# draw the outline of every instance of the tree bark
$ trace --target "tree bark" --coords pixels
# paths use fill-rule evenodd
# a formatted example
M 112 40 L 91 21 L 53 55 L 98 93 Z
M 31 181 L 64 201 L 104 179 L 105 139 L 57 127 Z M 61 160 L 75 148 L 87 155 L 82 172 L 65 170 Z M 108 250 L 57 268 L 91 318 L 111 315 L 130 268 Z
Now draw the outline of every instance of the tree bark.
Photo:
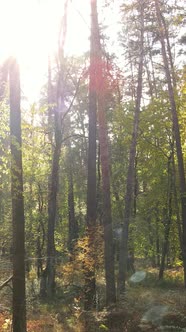
M 175 211 L 177 219 L 177 225 L 179 238 L 180 244 L 180 248 L 182 255 L 183 253 L 183 236 L 182 221 L 180 215 L 180 209 L 177 190 L 177 184 L 176 186 L 177 180 L 176 174 L 175 157 L 173 153 L 173 189 L 174 197 L 175 207 Z
M 169 98 L 172 117 L 173 126 L 173 130 L 176 142 L 176 147 L 178 166 L 179 175 L 180 189 L 181 201 L 182 213 L 183 235 L 183 253 L 184 275 L 184 284 L 186 288 L 186 186 L 184 166 L 182 148 L 181 143 L 180 130 L 179 126 L 177 110 L 176 105 L 173 86 L 171 78 L 171 71 L 169 67 L 168 56 L 166 52 L 166 49 L 164 37 L 164 27 L 162 21 L 162 15 L 160 7 L 158 0 L 155 0 L 156 13 L 159 29 L 159 33 L 162 51 L 162 55 L 164 64 L 164 68 L 167 81 Z M 174 77 L 173 72 L 172 75 Z
M 54 109 L 54 138 L 55 144 L 53 152 L 53 156 L 51 173 L 51 177 L 49 186 L 48 213 L 48 222 L 47 245 L 47 263 L 46 270 L 44 273 L 46 280 L 46 292 L 48 297 L 54 296 L 55 292 L 55 252 L 56 254 L 55 245 L 55 241 L 54 237 L 56 217 L 57 207 L 57 199 L 59 176 L 59 164 L 61 151 L 62 141 L 62 116 L 64 112 L 64 75 L 63 71 L 64 63 L 63 65 L 64 57 L 64 45 L 66 37 L 67 21 L 67 14 L 68 0 L 66 0 L 64 4 L 64 12 L 59 39 L 59 67 L 57 93 L 57 105 Z
M 97 58 L 96 66 L 95 70 L 96 74 L 96 82 L 95 80 L 96 87 L 98 107 L 99 140 L 100 146 L 100 155 L 102 178 L 103 202 L 103 216 L 104 238 L 104 253 L 105 267 L 106 289 L 106 304 L 107 306 L 115 302 L 116 302 L 115 274 L 114 267 L 114 254 L 113 241 L 112 218 L 111 208 L 110 185 L 110 177 L 109 156 L 108 139 L 107 130 L 106 113 L 105 115 L 106 107 L 106 76 L 104 62 L 102 58 L 102 52 L 100 40 L 100 35 L 99 30 L 97 8 L 97 1 L 92 1 L 92 5 L 94 5 L 95 15 L 95 38 Z
M 172 202 L 173 180 L 172 164 L 172 152 L 170 156 L 168 159 L 167 176 L 168 174 L 168 191 L 167 196 L 168 200 L 167 205 L 167 212 L 165 218 L 164 240 L 163 244 L 161 262 L 159 272 L 159 280 L 163 279 L 164 272 L 165 268 L 165 259 L 168 254 L 169 238 L 170 229 L 172 217 Z
M 144 4 L 143 0 L 141 0 L 139 4 L 141 32 L 140 30 L 140 53 L 138 73 L 138 77 L 137 92 L 135 109 L 132 138 L 130 150 L 129 163 L 127 175 L 126 191 L 125 196 L 124 220 L 123 226 L 122 237 L 120 245 L 119 270 L 118 282 L 119 294 L 123 293 L 125 289 L 126 276 L 127 270 L 128 248 L 128 236 L 129 226 L 131 215 L 133 194 L 134 188 L 135 166 L 136 149 L 138 132 L 139 123 L 140 109 L 142 93 L 142 82 L 143 68 L 144 52 L 143 48 L 144 40 L 144 18 L 143 14 L 144 8 Z
M 88 245 L 89 249 L 88 250 L 86 259 L 90 260 L 89 259 L 88 255 L 92 256 L 90 258 L 93 263 L 91 269 L 85 266 L 85 302 L 84 304 L 85 310 L 90 310 L 93 306 L 94 308 L 96 291 L 95 268 L 94 245 L 96 233 L 96 134 L 97 112 L 97 107 L 96 82 L 96 60 L 97 56 L 96 51 L 97 47 L 96 44 L 97 40 L 96 36 L 97 16 L 97 12 L 96 1 L 91 1 L 91 26 L 90 49 L 90 58 L 89 81 L 89 134 L 88 141 L 89 139 L 88 154 L 88 168 L 87 191 L 87 229 Z
M 22 155 L 21 124 L 20 95 L 20 80 L 19 67 L 15 59 L 10 59 L 9 70 L 10 100 L 10 126 L 11 148 L 11 184 L 12 206 L 13 239 L 13 332 L 26 332 L 26 308 L 25 285 L 25 229 L 24 210 L 23 187 L 22 162 Z
M 48 209 L 48 222 L 47 245 L 47 265 L 46 269 L 47 273 L 47 296 L 50 297 L 54 295 L 55 293 L 55 241 L 54 237 L 56 217 L 57 201 L 58 186 L 59 176 L 59 164 L 61 149 L 62 138 L 60 132 L 57 132 L 55 143 L 53 158 L 52 164 L 51 183 L 49 194 Z
M 105 247 L 104 251 L 105 261 L 105 266 L 106 288 L 106 304 L 109 305 L 116 302 L 115 274 L 114 267 L 114 254 L 113 241 L 112 218 L 111 208 L 110 185 L 110 179 L 109 158 L 108 143 L 107 130 L 105 110 L 104 82 L 102 82 L 103 86 L 100 87 L 98 95 L 98 112 L 99 134 L 100 150 L 101 164 L 102 178 L 103 200 L 103 215 L 104 237 L 104 243 Z M 101 79 L 102 71 L 98 77 Z

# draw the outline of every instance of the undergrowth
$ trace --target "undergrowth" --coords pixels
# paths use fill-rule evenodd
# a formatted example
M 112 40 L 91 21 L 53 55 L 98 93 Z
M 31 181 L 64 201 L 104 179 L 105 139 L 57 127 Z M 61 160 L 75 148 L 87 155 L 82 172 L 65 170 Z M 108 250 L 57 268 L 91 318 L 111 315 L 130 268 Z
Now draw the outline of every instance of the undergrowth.
M 83 294 L 81 281 L 79 280 L 77 285 L 69 283 L 67 285 L 67 275 L 63 280 L 60 275 L 58 279 L 64 282 L 58 282 L 56 298 L 46 302 L 42 302 L 37 296 L 29 298 L 29 293 L 27 299 L 27 318 L 28 332 L 98 332 L 102 331 L 119 332 L 162 331 L 183 331 L 186 327 L 186 301 L 185 290 L 183 286 L 183 272 L 181 268 L 166 270 L 164 276 L 164 280 L 158 281 L 158 270 L 148 268 L 145 280 L 137 284 L 129 282 L 127 284 L 125 297 L 113 307 L 108 309 L 104 307 L 105 300 L 104 293 L 104 277 L 101 272 L 98 279 L 98 286 L 97 290 L 98 296 L 97 310 L 90 312 L 83 312 Z M 167 306 L 168 310 L 163 322 L 164 326 L 154 326 L 146 324 L 145 328 L 140 322 L 144 314 L 153 306 Z M 11 331 L 11 311 L 7 306 L 11 307 L 10 298 L 10 294 L 11 290 L 6 288 L 0 291 L 4 296 L 0 308 L 0 331 L 5 332 Z

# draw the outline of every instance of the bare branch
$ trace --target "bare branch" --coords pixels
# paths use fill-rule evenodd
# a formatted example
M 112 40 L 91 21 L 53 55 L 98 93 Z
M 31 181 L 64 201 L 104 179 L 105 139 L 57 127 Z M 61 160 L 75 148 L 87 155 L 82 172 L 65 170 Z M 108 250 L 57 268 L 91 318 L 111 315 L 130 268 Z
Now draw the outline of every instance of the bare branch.
M 7 286 L 8 283 L 12 280 L 13 276 L 14 275 L 11 276 L 5 281 L 0 285 L 0 290 L 6 286 Z

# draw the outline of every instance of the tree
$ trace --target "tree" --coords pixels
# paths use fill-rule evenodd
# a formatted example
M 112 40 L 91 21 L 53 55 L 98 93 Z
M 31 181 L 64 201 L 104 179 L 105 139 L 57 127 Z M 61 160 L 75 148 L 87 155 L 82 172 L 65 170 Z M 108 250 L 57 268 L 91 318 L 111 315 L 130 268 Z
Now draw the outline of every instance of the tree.
M 164 64 L 164 68 L 167 82 L 169 99 L 172 117 L 174 135 L 175 135 L 176 146 L 177 156 L 179 175 L 180 188 L 181 202 L 182 212 L 183 234 L 183 252 L 184 274 L 184 283 L 186 288 L 186 187 L 185 174 L 182 150 L 180 132 L 176 103 L 175 98 L 174 88 L 175 82 L 173 68 L 168 64 L 172 64 L 172 58 L 170 58 L 170 48 L 168 42 L 168 52 L 166 51 L 165 36 L 168 41 L 168 36 L 165 30 L 164 19 L 162 22 L 162 14 L 159 1 L 155 0 L 155 6 L 159 30 L 159 34 L 162 51 L 162 55 Z
M 96 69 L 95 67 L 96 76 L 96 80 L 95 82 L 96 86 L 98 109 L 98 123 L 99 133 L 100 155 L 100 159 L 102 178 L 103 202 L 103 216 L 104 238 L 104 255 L 105 267 L 106 289 L 106 304 L 109 305 L 116 302 L 115 274 L 114 259 L 113 241 L 112 218 L 111 204 L 110 183 L 110 171 L 109 158 L 108 139 L 106 113 L 107 79 L 105 62 L 103 58 L 98 21 L 97 7 L 97 3 L 98 2 L 94 1 L 95 19 L 95 43 L 97 56 Z
M 97 113 L 97 105 L 96 82 L 96 74 L 97 52 L 96 26 L 97 22 L 96 9 L 96 1 L 91 1 L 91 26 L 90 49 L 90 57 L 89 80 L 89 110 L 88 114 L 89 118 L 88 145 L 88 167 L 87 190 L 87 222 L 86 220 L 87 228 L 88 245 L 87 256 L 87 260 L 89 255 L 92 262 L 92 266 L 90 267 L 85 266 L 85 309 L 90 310 L 95 304 L 96 287 L 95 272 L 95 266 L 94 247 L 96 232 L 96 135 Z
M 10 105 L 10 124 L 11 146 L 11 184 L 12 206 L 13 239 L 13 332 L 26 332 L 26 307 L 25 284 L 25 231 L 24 210 L 23 187 L 22 155 L 21 128 L 20 92 L 20 82 L 19 67 L 15 59 L 11 58 L 9 64 Z
M 52 165 L 50 183 L 48 203 L 48 221 L 47 244 L 47 255 L 46 278 L 46 288 L 47 294 L 50 298 L 55 292 L 55 242 L 54 235 L 56 218 L 57 202 L 57 198 L 59 178 L 59 165 L 60 157 L 62 142 L 62 117 L 64 114 L 64 81 L 65 83 L 64 74 L 64 45 L 66 37 L 67 21 L 67 12 L 68 0 L 64 4 L 64 14 L 61 26 L 59 46 L 59 69 L 57 87 L 57 106 L 54 107 L 54 130 L 55 144 L 53 152 Z
M 73 166 L 72 149 L 70 140 L 68 138 L 67 143 L 67 167 L 68 187 L 68 249 L 71 255 L 69 259 L 73 259 L 74 248 L 78 238 L 78 223 L 75 214 L 74 190 L 73 170 Z M 70 118 L 68 119 L 69 125 L 68 123 L 69 129 L 69 133 L 71 125 Z
M 129 158 L 129 163 L 127 175 L 126 185 L 125 202 L 124 219 L 122 235 L 120 249 L 119 274 L 119 292 L 123 292 L 125 289 L 126 274 L 127 270 L 128 250 L 128 232 L 131 215 L 133 197 L 134 195 L 135 166 L 136 151 L 138 132 L 140 111 L 142 94 L 142 78 L 143 72 L 144 50 L 144 0 L 139 1 L 139 9 L 138 7 L 140 24 L 139 57 L 138 77 L 137 86 L 137 91 L 135 105 L 135 110 L 133 128 L 132 138 L 131 142 Z
M 8 61 L 5 61 L 0 67 L 0 102 L 1 108 L 3 108 L 3 104 L 5 97 L 6 93 L 5 95 L 7 85 L 8 75 Z M 4 151 L 3 147 L 5 139 L 4 140 L 2 136 L 0 150 L 0 170 L 1 168 L 0 177 L 0 220 L 3 221 L 3 161 Z M 4 110 L 2 109 L 1 113 L 1 117 L 2 127 L 6 126 L 5 125 L 4 120 L 6 121 L 4 115 Z
M 164 231 L 164 238 L 162 252 L 161 262 L 159 272 L 159 279 L 163 279 L 163 277 L 165 266 L 165 259 L 167 254 L 168 256 L 169 237 L 171 224 L 172 220 L 172 202 L 173 182 L 173 178 L 174 180 L 172 167 L 173 165 L 173 151 L 171 151 L 169 158 L 168 156 L 167 175 L 168 179 L 167 192 L 167 202 L 165 210 Z

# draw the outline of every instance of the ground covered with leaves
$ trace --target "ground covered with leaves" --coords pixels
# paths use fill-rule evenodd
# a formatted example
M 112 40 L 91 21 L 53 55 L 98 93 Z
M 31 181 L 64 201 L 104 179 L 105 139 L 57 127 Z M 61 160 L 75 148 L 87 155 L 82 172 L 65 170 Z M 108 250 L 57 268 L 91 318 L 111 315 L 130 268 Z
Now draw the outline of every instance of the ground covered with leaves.
M 77 289 L 70 285 L 59 292 L 56 300 L 49 303 L 43 303 L 36 297 L 28 300 L 27 308 L 28 328 L 28 332 L 98 332 L 102 331 L 119 332 L 140 332 L 163 331 L 167 332 L 172 331 L 186 331 L 186 292 L 183 286 L 183 272 L 181 268 L 167 270 L 163 281 L 157 281 L 157 271 L 154 269 L 148 269 L 145 279 L 138 283 L 128 282 L 125 296 L 118 304 L 110 308 L 104 308 L 103 298 L 100 293 L 104 290 L 99 286 L 100 300 L 97 310 L 90 312 L 83 311 L 83 306 L 81 297 Z M 11 312 L 9 309 L 9 305 L 11 297 L 11 289 L 8 287 L 1 291 L 0 318 L 0 331 L 11 331 Z M 100 277 L 100 283 L 104 281 Z

